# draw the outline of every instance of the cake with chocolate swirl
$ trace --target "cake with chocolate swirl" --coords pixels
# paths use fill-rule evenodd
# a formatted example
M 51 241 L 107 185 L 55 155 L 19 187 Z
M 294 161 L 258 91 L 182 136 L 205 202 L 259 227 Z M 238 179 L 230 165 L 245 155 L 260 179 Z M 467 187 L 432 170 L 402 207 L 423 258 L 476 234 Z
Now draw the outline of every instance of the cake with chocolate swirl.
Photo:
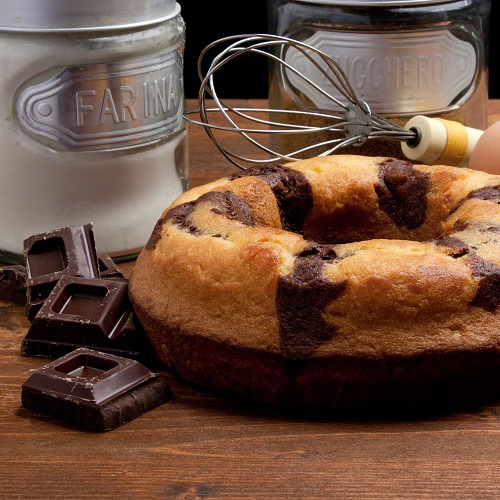
M 457 167 L 416 165 L 394 158 L 336 155 L 309 159 L 285 165 L 271 164 L 255 167 L 185 192 L 163 213 L 135 265 L 128 285 L 132 303 L 159 358 L 183 378 L 202 387 L 244 395 L 266 402 L 346 411 L 408 409 L 475 402 L 496 394 L 500 388 L 500 176 Z

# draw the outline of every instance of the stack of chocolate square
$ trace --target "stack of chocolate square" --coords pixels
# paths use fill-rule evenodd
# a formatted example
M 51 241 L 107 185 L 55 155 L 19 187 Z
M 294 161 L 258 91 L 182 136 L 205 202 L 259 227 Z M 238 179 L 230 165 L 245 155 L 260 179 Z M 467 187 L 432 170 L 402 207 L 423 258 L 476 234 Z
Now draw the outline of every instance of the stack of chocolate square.
M 24 266 L 18 265 L 0 267 L 0 296 L 25 306 L 26 316 L 32 323 L 22 343 L 21 355 L 58 358 L 34 372 L 22 386 L 22 402 L 24 406 L 72 421 L 98 431 L 108 431 L 148 411 L 172 398 L 170 387 L 164 379 L 137 361 L 154 359 L 141 327 L 134 314 L 128 295 L 128 281 L 109 256 L 97 252 L 92 223 L 80 226 L 66 227 L 31 236 L 24 241 Z

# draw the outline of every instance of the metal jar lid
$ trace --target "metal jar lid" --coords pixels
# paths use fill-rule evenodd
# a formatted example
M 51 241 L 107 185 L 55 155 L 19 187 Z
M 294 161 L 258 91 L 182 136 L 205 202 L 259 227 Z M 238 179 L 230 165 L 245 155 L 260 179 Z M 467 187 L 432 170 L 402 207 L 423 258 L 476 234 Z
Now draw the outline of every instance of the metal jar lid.
M 376 6 L 415 6 L 433 4 L 440 4 L 455 2 L 459 0 L 295 0 L 304 3 L 319 4 L 335 6 L 363 6 L 367 7 Z
M 90 31 L 113 30 L 145 26 L 165 21 L 178 15 L 180 11 L 180 7 L 175 0 L 13 0 L 0 0 L 0 31 L 44 32 L 77 31 Z

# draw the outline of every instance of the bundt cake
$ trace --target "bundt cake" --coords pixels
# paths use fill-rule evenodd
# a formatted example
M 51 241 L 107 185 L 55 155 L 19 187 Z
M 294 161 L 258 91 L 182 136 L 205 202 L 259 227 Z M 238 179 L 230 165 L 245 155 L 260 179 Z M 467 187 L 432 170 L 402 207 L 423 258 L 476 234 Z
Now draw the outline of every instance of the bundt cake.
M 249 169 L 183 193 L 162 215 L 133 269 L 129 284 L 131 301 L 159 358 L 180 376 L 200 386 L 247 395 L 262 401 L 338 410 L 416 409 L 445 404 L 476 402 L 500 391 L 500 176 L 457 167 L 416 165 L 392 158 L 336 155 L 309 159 L 285 165 L 269 164 Z

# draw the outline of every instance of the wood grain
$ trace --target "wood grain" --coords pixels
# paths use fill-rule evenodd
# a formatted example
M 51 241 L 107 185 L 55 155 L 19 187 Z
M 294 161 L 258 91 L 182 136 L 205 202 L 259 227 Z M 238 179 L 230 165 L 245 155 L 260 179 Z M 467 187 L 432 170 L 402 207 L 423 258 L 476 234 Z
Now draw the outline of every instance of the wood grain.
M 0 498 L 165 498 L 188 499 L 228 498 L 256 499 L 331 498 L 347 499 L 428 498 L 500 498 L 500 401 L 455 413 L 403 421 L 344 421 L 320 414 L 293 413 L 238 399 L 202 392 L 167 373 L 174 395 L 174 400 L 119 428 L 104 434 L 89 432 L 23 408 L 20 402 L 21 386 L 32 370 L 44 365 L 48 360 L 20 356 L 20 345 L 29 325 L 20 306 L 0 301 Z M 202 129 L 190 126 L 189 134 L 191 185 L 197 185 L 235 171 L 212 145 Z M 490 121 L 500 120 L 500 100 L 490 102 Z M 119 265 L 128 274 L 134 262 Z

